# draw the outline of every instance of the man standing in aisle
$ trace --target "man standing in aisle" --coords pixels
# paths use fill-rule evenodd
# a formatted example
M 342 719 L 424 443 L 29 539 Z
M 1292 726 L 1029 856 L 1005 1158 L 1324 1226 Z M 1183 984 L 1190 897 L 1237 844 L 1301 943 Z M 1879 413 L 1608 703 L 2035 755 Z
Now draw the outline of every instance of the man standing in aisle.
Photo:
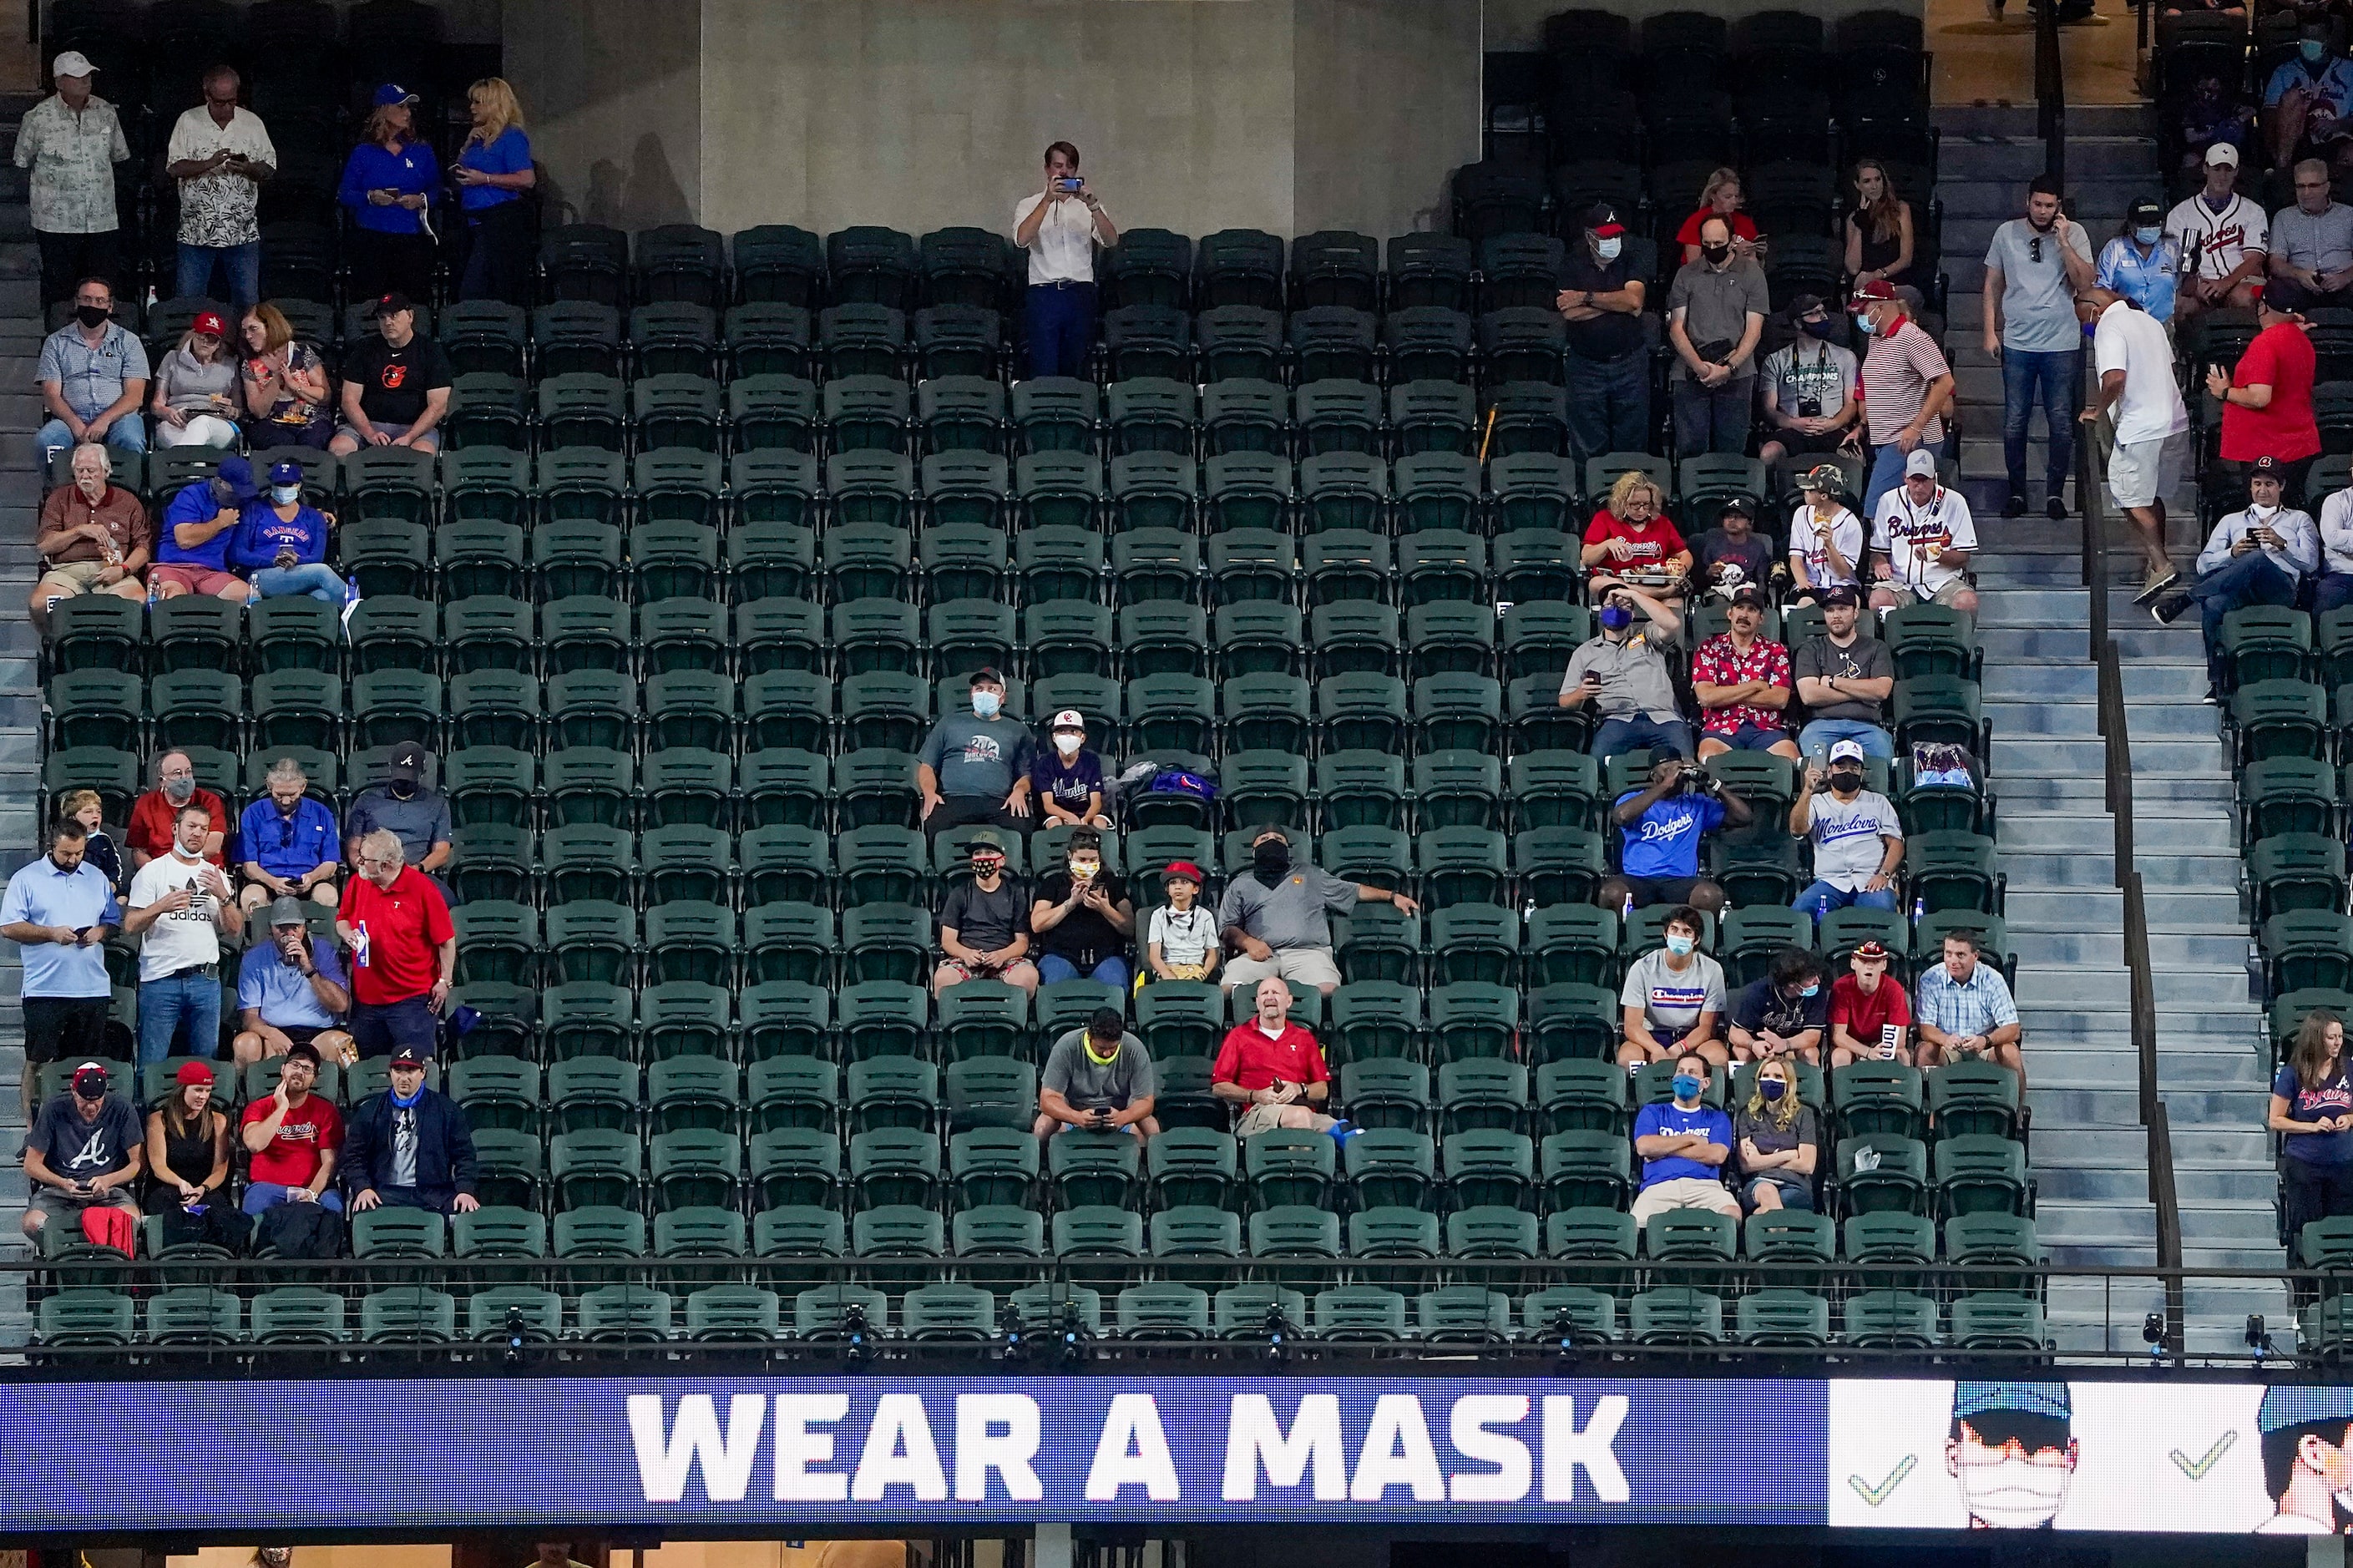
M 1045 150 L 1045 187 L 1016 205 L 1014 244 L 1029 251 L 1029 283 L 1024 321 L 1030 377 L 1082 375 L 1095 325 L 1096 290 L 1092 268 L 1092 247 L 1097 242 L 1107 247 L 1117 244 L 1118 231 L 1079 172 L 1080 153 L 1071 142 L 1058 140 Z
M 2073 303 L 2076 293 L 2095 280 L 2091 247 L 2082 227 L 2063 215 L 2057 179 L 2045 174 L 2030 183 L 2026 215 L 1999 226 L 1985 256 L 1983 290 L 1983 349 L 2002 366 L 2005 408 L 2003 444 L 2010 491 L 2004 515 L 2020 516 L 2025 511 L 2028 430 L 2034 405 L 2042 407 L 2047 438 L 2046 514 L 2055 521 L 2067 516 L 2063 492 L 2072 460 L 2074 415 L 2080 380 L 2081 337 Z
M 41 259 L 41 300 L 44 307 L 71 297 L 76 279 L 94 276 L 112 285 L 122 281 L 114 169 L 131 155 L 115 106 L 92 93 L 94 66 L 77 50 L 57 55 L 52 72 L 57 92 L 27 110 L 20 122 L 13 154 L 16 167 L 29 171 L 30 217 Z
M 2138 532 L 2147 566 L 2137 603 L 2148 604 L 2179 581 L 2166 547 L 2166 494 L 2179 482 L 2187 452 L 2188 413 L 2174 376 L 2172 345 L 2163 325 L 2138 306 L 2108 289 L 2094 286 L 2082 296 L 2097 312 L 2093 357 L 2100 383 L 2092 403 L 2081 418 L 2093 426 L 2104 413 L 2113 413 L 2115 437 L 2107 461 L 2107 479 L 2114 498 Z

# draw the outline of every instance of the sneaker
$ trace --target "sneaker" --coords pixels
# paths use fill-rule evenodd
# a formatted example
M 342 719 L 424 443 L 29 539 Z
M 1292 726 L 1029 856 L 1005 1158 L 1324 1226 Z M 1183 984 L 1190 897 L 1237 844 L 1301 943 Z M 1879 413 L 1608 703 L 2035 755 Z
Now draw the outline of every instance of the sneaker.
M 2027 510 L 2027 501 L 2023 493 L 2019 491 L 2011 491 L 2007 498 L 2004 506 L 2003 516 L 2014 518 L 2023 516 Z
M 2180 581 L 2180 573 L 2168 563 L 2163 568 L 2150 567 L 2145 576 L 2143 585 L 2135 596 L 2134 603 L 2147 606 Z
M 2063 498 L 2055 495 L 2047 500 L 2045 510 L 2046 516 L 2051 520 L 2056 521 L 2065 521 L 2070 514 Z
M 2191 602 L 2188 595 L 2177 592 L 2166 595 L 2149 606 L 2151 616 L 2160 625 L 2170 626 L 2183 614 Z

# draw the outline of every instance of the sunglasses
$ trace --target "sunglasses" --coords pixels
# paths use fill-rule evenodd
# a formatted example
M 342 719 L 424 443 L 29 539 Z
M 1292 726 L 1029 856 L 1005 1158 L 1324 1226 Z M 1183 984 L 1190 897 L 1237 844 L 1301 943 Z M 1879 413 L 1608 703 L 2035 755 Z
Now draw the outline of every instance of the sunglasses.
M 2030 261 L 2038 264 L 2042 261 L 2042 241 L 2040 237 L 2030 238 Z

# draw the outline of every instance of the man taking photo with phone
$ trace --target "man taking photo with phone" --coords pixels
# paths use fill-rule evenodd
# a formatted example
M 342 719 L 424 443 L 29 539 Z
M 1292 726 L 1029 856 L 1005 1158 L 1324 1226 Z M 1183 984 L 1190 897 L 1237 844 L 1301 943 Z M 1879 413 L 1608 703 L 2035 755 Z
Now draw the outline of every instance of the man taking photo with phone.
M 1092 269 L 1093 245 L 1116 245 L 1119 234 L 1079 170 L 1080 153 L 1071 142 L 1057 141 L 1045 149 L 1043 188 L 1016 205 L 1014 244 L 1029 251 L 1029 280 L 1024 325 L 1030 377 L 1082 375 L 1096 321 L 1096 290 Z

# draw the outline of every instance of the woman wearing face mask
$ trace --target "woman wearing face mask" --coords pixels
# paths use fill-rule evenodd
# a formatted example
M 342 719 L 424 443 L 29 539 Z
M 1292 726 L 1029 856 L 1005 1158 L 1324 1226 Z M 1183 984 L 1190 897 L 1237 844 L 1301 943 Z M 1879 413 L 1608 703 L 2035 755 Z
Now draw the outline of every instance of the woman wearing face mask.
M 2157 200 L 2144 196 L 2134 201 L 2116 236 L 2103 247 L 2096 262 L 2096 284 L 2136 303 L 2154 320 L 2170 324 L 2183 258 L 2179 242 L 2163 231 L 2164 208 Z
M 1085 977 L 1125 993 L 1130 976 L 1127 951 L 1134 931 L 1134 910 L 1121 879 L 1105 868 L 1101 835 L 1090 826 L 1073 830 L 1067 846 L 1067 868 L 1039 879 L 1030 910 L 1030 929 L 1038 947 L 1036 966 L 1042 984 Z
M 1621 993 L 1623 1038 L 1616 1058 L 1621 1066 L 1637 1067 L 1683 1052 L 1697 1053 L 1719 1068 L 1729 1062 L 1729 1051 L 1716 1031 L 1726 1004 L 1723 970 L 1715 959 L 1696 950 L 1704 921 L 1698 910 L 1685 906 L 1672 912 L 1662 930 L 1663 946 L 1638 958 L 1630 967 Z
M 206 446 L 219 448 L 232 448 L 238 440 L 237 419 L 243 407 L 239 395 L 239 366 L 226 344 L 226 326 L 220 314 L 209 310 L 200 313 L 176 347 L 161 357 L 149 411 L 155 418 L 158 447 Z
M 241 374 L 248 441 L 255 449 L 281 445 L 299 445 L 325 449 L 331 437 L 330 378 L 315 350 L 296 341 L 290 322 L 272 305 L 265 302 L 250 309 L 241 321 L 240 333 L 245 353 Z
M 2316 1009 L 2305 1016 L 2288 1057 L 2273 1083 L 2265 1126 L 2280 1139 L 2286 1228 L 2292 1250 L 2306 1224 L 2353 1214 L 2353 1084 L 2349 1084 L 2344 1055 L 2344 1025 L 2334 1013 Z
M 1882 279 L 1893 283 L 1907 282 L 1914 258 L 1914 223 L 1911 206 L 1896 194 L 1885 167 L 1878 159 L 1865 158 L 1856 163 L 1852 180 L 1856 200 L 1846 220 L 1845 268 L 1854 283 Z
M 1810 469 L 1800 481 L 1802 500 L 1790 520 L 1788 561 L 1794 589 L 1790 604 L 1819 604 L 1820 595 L 1832 586 L 1860 587 L 1858 566 L 1864 553 L 1865 531 L 1862 520 L 1842 501 L 1847 475 L 1834 464 Z
M 325 603 L 342 604 L 349 592 L 343 579 L 323 562 L 332 518 L 303 501 L 303 470 L 290 462 L 271 468 L 267 500 L 247 504 L 227 556 L 231 566 L 248 574 L 254 600 L 305 595 Z
M 1085 745 L 1086 729 L 1083 715 L 1074 709 L 1055 713 L 1050 731 L 1050 748 L 1039 750 L 1030 767 L 1030 783 L 1046 826 L 1064 826 L 1105 828 L 1111 826 L 1103 803 L 1104 769 L 1100 755 Z
M 1584 537 L 1580 559 L 1590 574 L 1588 593 L 1596 602 L 1604 598 L 1611 588 L 1623 585 L 1643 588 L 1681 612 L 1684 584 L 1693 564 L 1693 555 L 1675 524 L 1665 515 L 1665 497 L 1660 487 L 1645 471 L 1631 469 L 1617 477 L 1605 505 L 1592 518 Z
M 1820 1131 L 1815 1111 L 1800 1103 L 1795 1068 L 1785 1059 L 1767 1059 L 1754 1071 L 1748 1098 L 1735 1118 L 1735 1141 L 1742 1177 L 1741 1200 L 1750 1212 L 1767 1213 L 1786 1208 L 1810 1211 L 1815 1207 L 1812 1179 L 1819 1157 Z
M 1699 204 L 1679 228 L 1674 238 L 1682 247 L 1682 261 L 1687 265 L 1701 258 L 1700 225 L 1711 216 L 1725 219 L 1732 230 L 1731 247 L 1741 260 L 1753 259 L 1763 247 L 1755 223 L 1744 210 L 1745 195 L 1738 173 L 1729 167 L 1714 169 L 1700 191 Z

